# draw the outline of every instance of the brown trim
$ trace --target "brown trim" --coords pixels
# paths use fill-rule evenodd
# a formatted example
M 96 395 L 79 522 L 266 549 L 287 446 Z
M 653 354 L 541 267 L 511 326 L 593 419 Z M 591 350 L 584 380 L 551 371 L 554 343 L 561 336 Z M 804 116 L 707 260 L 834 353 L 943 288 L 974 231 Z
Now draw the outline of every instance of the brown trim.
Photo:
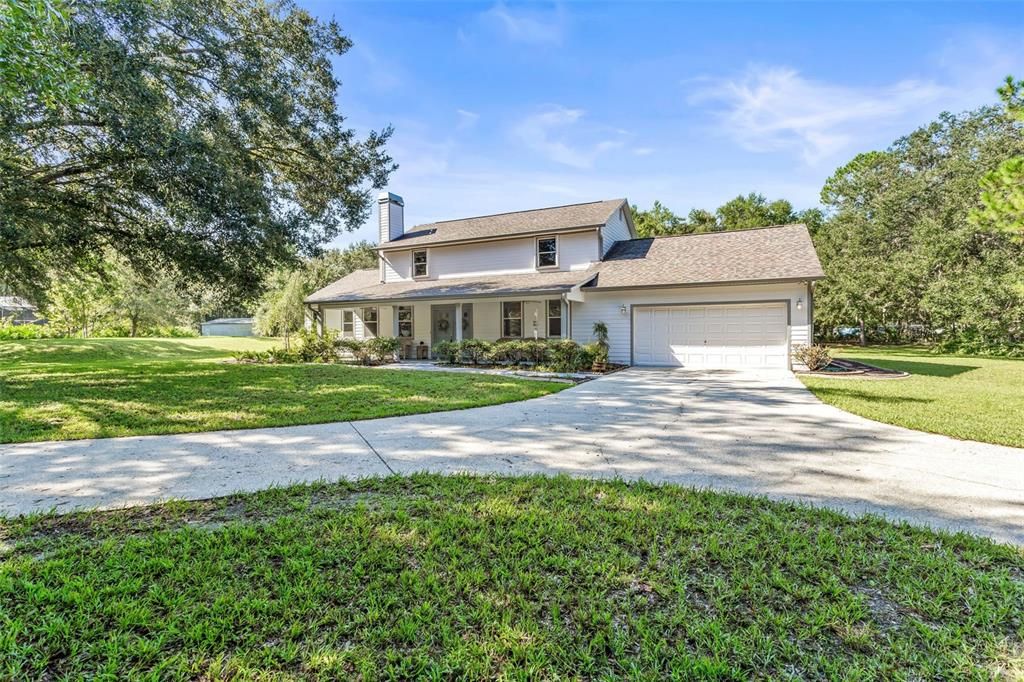
M 787 369 L 792 372 L 792 358 L 791 354 L 792 344 L 792 299 L 770 299 L 754 300 L 672 303 L 628 304 L 628 316 L 630 324 L 630 366 L 635 366 L 635 310 L 642 308 L 687 307 L 700 307 L 742 305 L 785 304 L 787 319 Z
M 603 224 L 580 226 L 567 228 L 544 229 L 506 235 L 499 235 L 439 241 L 417 242 L 404 242 L 400 239 L 387 242 L 373 248 L 378 251 L 387 250 L 407 250 L 441 246 L 450 246 L 497 241 L 504 241 L 516 239 L 524 239 L 551 234 L 556 234 L 560 235 L 593 231 L 600 231 Z

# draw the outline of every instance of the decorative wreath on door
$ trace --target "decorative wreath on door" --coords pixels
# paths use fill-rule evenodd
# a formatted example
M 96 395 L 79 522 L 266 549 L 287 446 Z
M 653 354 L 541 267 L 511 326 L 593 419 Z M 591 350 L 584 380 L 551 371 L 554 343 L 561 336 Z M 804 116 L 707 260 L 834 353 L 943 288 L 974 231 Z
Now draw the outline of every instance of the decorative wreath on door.
M 449 323 L 447 319 L 442 319 L 438 321 L 437 327 L 438 325 L 438 330 L 443 332 L 449 330 Z

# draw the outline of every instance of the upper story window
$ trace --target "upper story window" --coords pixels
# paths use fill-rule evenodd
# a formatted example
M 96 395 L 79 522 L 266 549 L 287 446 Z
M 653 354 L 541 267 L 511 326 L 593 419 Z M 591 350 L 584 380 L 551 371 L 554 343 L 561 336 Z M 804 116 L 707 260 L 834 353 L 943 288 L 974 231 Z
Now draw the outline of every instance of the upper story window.
M 364 335 L 370 337 L 378 337 L 378 309 L 374 307 L 362 308 L 362 318 L 364 330 Z
M 536 240 L 537 250 L 537 268 L 549 268 L 558 266 L 557 241 L 557 237 L 543 237 Z
M 354 336 L 354 314 L 353 310 L 348 309 L 342 311 L 342 337 L 350 337 Z
M 547 333 L 548 337 L 562 337 L 561 301 L 555 299 L 547 301 Z
M 515 302 L 502 302 L 502 337 L 507 338 L 521 338 L 523 326 L 523 313 L 522 302 L 517 301 Z
M 412 263 L 413 277 L 416 278 L 426 277 L 428 273 L 427 250 L 412 251 Z

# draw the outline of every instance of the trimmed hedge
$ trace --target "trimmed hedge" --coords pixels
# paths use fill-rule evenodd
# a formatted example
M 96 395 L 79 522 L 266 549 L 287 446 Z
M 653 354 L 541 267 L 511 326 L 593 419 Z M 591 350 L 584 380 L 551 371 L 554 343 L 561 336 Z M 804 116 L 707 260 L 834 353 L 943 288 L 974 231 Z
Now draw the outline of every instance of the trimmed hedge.
M 470 364 L 527 365 L 544 368 L 559 372 L 572 372 L 589 371 L 602 353 L 598 343 L 581 345 L 570 339 L 510 339 L 490 342 L 479 339 L 468 339 L 460 342 L 442 341 L 433 346 L 433 352 L 438 359 L 448 364 L 466 363 Z
M 244 362 L 273 364 L 288 363 L 333 363 L 341 361 L 345 351 L 361 364 L 382 364 L 394 361 L 400 346 L 400 341 L 395 338 L 374 338 L 362 340 L 340 338 L 337 331 L 327 330 L 321 335 L 311 330 L 300 330 L 297 334 L 298 345 L 291 349 L 273 348 L 267 351 L 243 351 L 234 354 L 235 359 Z

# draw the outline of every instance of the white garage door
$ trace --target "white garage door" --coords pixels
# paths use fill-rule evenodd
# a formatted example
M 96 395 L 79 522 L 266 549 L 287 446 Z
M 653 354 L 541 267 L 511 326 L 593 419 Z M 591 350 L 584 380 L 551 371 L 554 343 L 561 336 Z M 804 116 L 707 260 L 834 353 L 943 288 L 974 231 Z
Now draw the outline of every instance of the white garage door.
M 634 363 L 640 365 L 745 369 L 788 368 L 788 345 L 787 310 L 784 303 L 693 306 L 638 307 L 634 313 Z

